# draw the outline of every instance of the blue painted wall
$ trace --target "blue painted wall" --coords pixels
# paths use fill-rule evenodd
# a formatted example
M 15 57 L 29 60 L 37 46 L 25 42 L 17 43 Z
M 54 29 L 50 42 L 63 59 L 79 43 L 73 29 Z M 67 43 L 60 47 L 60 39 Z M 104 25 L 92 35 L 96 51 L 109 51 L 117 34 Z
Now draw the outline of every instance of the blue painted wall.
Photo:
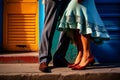
M 44 25 L 44 4 L 42 4 L 42 0 L 39 0 L 39 32 L 40 30 L 39 36 L 41 39 L 42 32 Z
M 3 10 L 2 12 L 3 8 L 2 0 L 0 0 L 0 53 L 2 49 L 2 26 L 3 28 L 2 23 L 2 18 L 3 18 L 2 14 Z
M 103 63 L 108 62 L 112 63 L 110 62 L 120 62 L 120 47 L 119 49 L 120 45 L 120 0 L 94 0 L 96 1 L 96 5 L 99 13 L 100 13 L 100 15 L 102 18 L 108 31 L 110 35 L 111 39 L 110 41 L 107 41 L 103 44 L 99 46 L 97 46 L 93 44 L 91 44 L 92 48 L 91 47 L 93 55 L 95 56 L 97 61 Z

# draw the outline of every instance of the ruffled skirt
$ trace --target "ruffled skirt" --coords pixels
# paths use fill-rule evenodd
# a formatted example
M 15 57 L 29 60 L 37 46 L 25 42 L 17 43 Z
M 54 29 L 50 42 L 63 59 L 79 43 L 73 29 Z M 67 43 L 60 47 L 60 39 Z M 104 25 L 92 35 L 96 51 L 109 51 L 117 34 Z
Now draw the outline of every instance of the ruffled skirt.
M 99 43 L 100 41 L 100 43 L 104 41 L 105 40 L 109 40 L 110 38 L 110 37 L 106 29 L 105 28 L 105 27 L 98 13 L 95 5 L 94 0 L 83 0 L 83 2 L 82 3 L 78 3 L 77 0 L 71 0 L 71 1 L 65 11 L 61 19 L 57 28 L 58 30 L 63 31 L 68 31 L 68 32 L 72 30 L 73 29 L 79 29 L 79 33 L 82 34 L 90 34 L 93 41 Z

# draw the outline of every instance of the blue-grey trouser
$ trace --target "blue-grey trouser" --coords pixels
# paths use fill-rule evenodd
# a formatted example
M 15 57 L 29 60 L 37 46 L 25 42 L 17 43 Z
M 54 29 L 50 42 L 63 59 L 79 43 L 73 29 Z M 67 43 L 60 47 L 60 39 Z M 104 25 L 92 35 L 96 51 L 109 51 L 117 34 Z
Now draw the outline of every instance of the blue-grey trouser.
M 57 27 L 57 23 L 60 16 L 61 17 L 63 13 L 69 2 L 69 0 L 46 0 L 45 3 L 45 15 L 44 28 L 42 34 L 41 42 L 40 47 L 39 55 L 40 61 L 40 63 L 45 62 L 49 63 L 51 60 L 51 52 L 52 42 L 56 27 Z M 61 66 L 67 63 L 64 57 L 65 57 L 66 52 L 69 45 L 70 40 L 69 36 L 68 38 L 65 32 L 61 32 L 58 45 L 56 52 L 53 54 L 55 54 L 53 58 L 53 64 L 59 64 L 61 63 Z M 58 63 L 59 61 L 60 63 Z

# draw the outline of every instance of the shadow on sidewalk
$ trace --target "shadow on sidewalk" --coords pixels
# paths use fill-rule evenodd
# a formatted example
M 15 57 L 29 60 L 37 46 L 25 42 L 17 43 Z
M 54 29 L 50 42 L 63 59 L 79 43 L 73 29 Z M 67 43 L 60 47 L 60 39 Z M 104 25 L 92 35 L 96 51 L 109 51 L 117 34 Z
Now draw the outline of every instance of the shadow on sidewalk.
M 115 68 L 120 67 L 120 63 L 100 63 L 98 64 L 99 63 L 95 64 L 92 66 L 90 66 L 86 69 L 102 69 L 105 68 L 103 69 L 108 68 Z

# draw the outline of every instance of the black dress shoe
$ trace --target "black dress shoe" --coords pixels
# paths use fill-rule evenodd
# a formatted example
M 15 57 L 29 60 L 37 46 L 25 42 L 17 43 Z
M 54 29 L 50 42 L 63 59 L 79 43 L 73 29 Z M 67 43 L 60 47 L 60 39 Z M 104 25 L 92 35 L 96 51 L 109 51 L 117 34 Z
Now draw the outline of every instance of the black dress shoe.
M 45 62 L 44 62 L 39 65 L 39 69 L 40 71 L 50 73 L 51 72 L 50 68 L 49 68 L 47 63 Z

